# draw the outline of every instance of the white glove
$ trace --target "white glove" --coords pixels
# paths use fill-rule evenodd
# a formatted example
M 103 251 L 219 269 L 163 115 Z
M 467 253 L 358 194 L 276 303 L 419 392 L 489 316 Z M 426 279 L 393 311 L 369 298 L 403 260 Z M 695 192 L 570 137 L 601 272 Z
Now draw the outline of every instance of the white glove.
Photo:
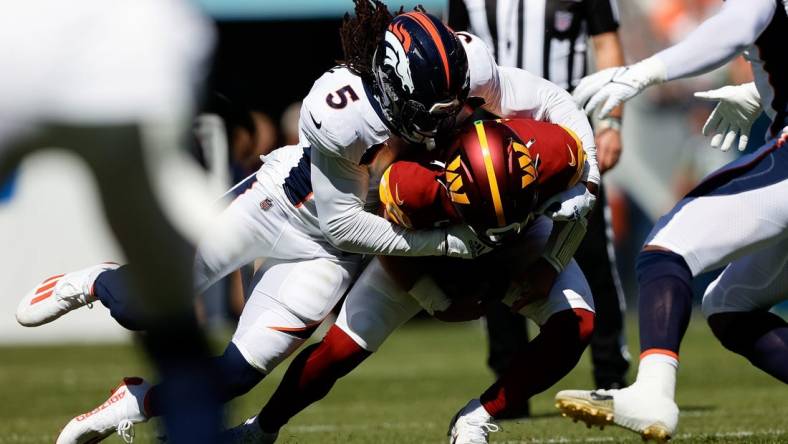
M 463 224 L 449 226 L 445 231 L 446 235 L 444 247 L 445 256 L 456 257 L 467 259 L 471 259 L 491 251 L 491 247 L 479 239 L 477 235 L 470 226 Z
M 753 82 L 734 86 L 726 86 L 718 89 L 702 92 L 695 92 L 694 97 L 706 100 L 719 101 L 710 115 L 703 128 L 702 132 L 705 137 L 714 134 L 711 141 L 711 146 L 726 151 L 730 149 L 737 135 L 739 135 L 738 149 L 742 151 L 746 148 L 751 127 L 762 111 L 759 94 Z
M 584 183 L 579 183 L 570 189 L 556 195 L 543 204 L 537 212 L 547 216 L 557 221 L 574 221 L 584 217 L 592 210 L 596 200 L 596 196 L 588 190 Z
M 573 95 L 580 106 L 584 106 L 585 112 L 590 115 L 597 107 L 601 107 L 597 115 L 598 118 L 604 118 L 616 107 L 635 96 L 647 87 L 654 84 L 664 82 L 667 76 L 665 65 L 661 60 L 655 57 L 651 57 L 630 66 L 609 68 L 602 70 L 583 78 L 574 90 Z

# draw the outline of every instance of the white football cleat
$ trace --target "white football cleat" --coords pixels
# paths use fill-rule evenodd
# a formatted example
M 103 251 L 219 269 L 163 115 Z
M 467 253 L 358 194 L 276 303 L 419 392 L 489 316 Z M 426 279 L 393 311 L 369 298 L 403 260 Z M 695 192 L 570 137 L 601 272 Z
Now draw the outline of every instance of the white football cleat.
M 223 444 L 274 444 L 278 436 L 278 432 L 270 433 L 265 432 L 261 429 L 257 420 L 257 415 L 248 419 L 243 423 L 235 427 L 226 430 L 221 434 L 220 443 Z
M 561 411 L 563 416 L 571 418 L 576 422 L 580 420 L 586 423 L 587 427 L 598 426 L 602 429 L 607 425 L 616 425 L 639 434 L 645 440 L 653 440 L 659 442 L 667 442 L 675 432 L 678 422 L 679 409 L 674 401 L 667 397 L 642 388 L 637 383 L 623 389 L 586 391 L 578 390 L 563 390 L 556 395 L 556 407 Z
M 105 271 L 118 268 L 119 264 L 109 263 L 104 263 L 73 272 L 50 277 L 35 287 L 20 301 L 16 313 L 16 319 L 21 325 L 30 327 L 37 326 L 53 321 L 68 312 L 94 302 L 97 299 L 93 295 L 93 285 L 99 274 Z
M 141 378 L 137 377 L 124 378 L 122 383 L 115 389 L 104 403 L 89 412 L 80 415 L 72 419 L 63 429 L 58 437 L 56 444 L 92 444 L 101 441 L 114 433 L 118 434 L 127 443 L 133 442 L 134 434 L 134 424 L 144 422 L 149 419 L 144 412 L 144 405 L 145 397 L 151 386 Z
M 455 415 L 450 424 L 448 435 L 450 444 L 488 444 L 488 433 L 500 431 L 499 426 L 493 423 L 493 419 L 483 407 L 478 399 L 473 399 Z

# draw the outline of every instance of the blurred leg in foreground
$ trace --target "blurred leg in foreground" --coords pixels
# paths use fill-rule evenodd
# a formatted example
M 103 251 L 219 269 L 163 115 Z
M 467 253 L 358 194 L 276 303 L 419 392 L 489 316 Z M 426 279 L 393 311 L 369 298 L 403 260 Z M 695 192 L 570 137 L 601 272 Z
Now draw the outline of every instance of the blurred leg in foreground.
M 0 57 L 14 69 L 0 79 L 0 168 L 1 184 L 28 154 L 40 147 L 61 147 L 74 151 L 86 162 L 97 181 L 107 220 L 133 267 L 131 275 L 142 296 L 135 303 L 151 327 L 143 340 L 160 373 L 169 402 L 164 412 L 170 442 L 215 442 L 222 415 L 213 394 L 193 389 L 211 378 L 213 372 L 207 364 L 207 347 L 191 311 L 193 248 L 185 236 L 196 234 L 198 228 L 190 229 L 174 216 L 185 217 L 187 207 L 200 207 L 200 181 L 179 150 L 181 137 L 191 114 L 194 93 L 212 36 L 206 22 L 178 0 L 143 0 L 110 5 L 97 0 L 80 0 L 66 4 L 52 0 L 35 0 L 13 4 L 0 18 Z M 75 442 L 62 435 L 57 442 Z M 199 220 L 199 213 L 188 217 Z

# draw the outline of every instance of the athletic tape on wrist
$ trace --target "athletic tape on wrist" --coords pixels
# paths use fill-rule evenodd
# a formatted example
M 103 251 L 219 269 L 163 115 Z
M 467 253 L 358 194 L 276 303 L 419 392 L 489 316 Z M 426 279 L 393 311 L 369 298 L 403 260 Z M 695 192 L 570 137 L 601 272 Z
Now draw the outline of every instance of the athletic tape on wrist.
M 422 307 L 431 315 L 436 311 L 445 311 L 452 303 L 442 290 L 429 275 L 424 275 L 416 282 L 409 292 L 412 297 L 417 300 Z
M 544 250 L 542 256 L 547 261 L 559 272 L 563 270 L 572 258 L 583 239 L 587 229 L 587 221 L 583 216 L 575 221 L 561 222 L 554 222 L 554 226 Z

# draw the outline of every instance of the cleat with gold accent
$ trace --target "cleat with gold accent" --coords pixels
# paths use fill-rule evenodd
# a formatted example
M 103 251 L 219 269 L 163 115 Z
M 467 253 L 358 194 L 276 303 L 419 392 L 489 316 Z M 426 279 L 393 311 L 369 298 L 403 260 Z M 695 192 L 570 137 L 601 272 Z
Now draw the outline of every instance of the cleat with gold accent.
M 645 442 L 650 440 L 663 443 L 670 439 L 676 428 L 678 420 L 678 408 L 673 400 L 647 391 L 634 385 L 624 389 L 616 390 L 601 390 L 591 391 L 569 390 L 559 392 L 556 396 L 556 406 L 561 412 L 562 416 L 570 418 L 575 422 L 583 421 L 587 427 L 598 426 L 602 431 L 606 425 L 616 425 L 639 434 Z

